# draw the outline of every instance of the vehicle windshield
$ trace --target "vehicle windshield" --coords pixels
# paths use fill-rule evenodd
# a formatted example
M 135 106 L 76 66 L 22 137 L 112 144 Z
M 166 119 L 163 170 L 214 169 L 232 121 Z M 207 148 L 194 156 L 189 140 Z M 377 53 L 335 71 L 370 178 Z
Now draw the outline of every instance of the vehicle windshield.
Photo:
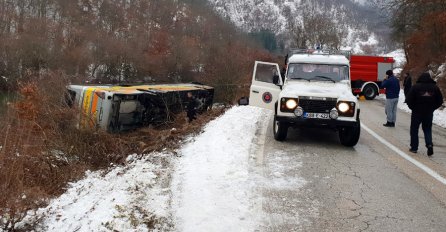
M 294 79 L 298 79 L 312 81 L 310 80 L 325 81 L 338 82 L 342 80 L 349 80 L 349 67 L 346 65 L 322 64 L 305 64 L 293 63 L 288 65 L 287 78 L 292 80 Z

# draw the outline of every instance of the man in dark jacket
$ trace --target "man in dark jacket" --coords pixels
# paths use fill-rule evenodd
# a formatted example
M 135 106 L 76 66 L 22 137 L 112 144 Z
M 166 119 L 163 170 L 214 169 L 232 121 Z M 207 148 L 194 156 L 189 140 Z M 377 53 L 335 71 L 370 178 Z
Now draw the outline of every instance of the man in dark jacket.
M 187 95 L 188 102 L 187 107 L 187 115 L 189 123 L 196 119 L 197 109 L 198 108 L 200 107 L 200 102 L 195 98 L 191 92 L 188 92 Z
M 396 116 L 397 110 L 398 101 L 400 89 L 400 84 L 398 79 L 393 75 L 393 70 L 389 70 L 385 72 L 387 76 L 386 79 L 382 82 L 381 86 L 386 89 L 386 98 L 385 111 L 387 118 L 387 123 L 383 124 L 383 126 L 388 127 L 395 127 Z
M 407 72 L 405 75 L 405 77 L 403 83 L 405 98 L 406 99 L 407 99 L 407 96 L 412 86 L 412 80 L 410 74 Z M 407 103 L 407 102 L 405 99 L 405 103 Z
M 427 151 L 428 156 L 433 155 L 432 130 L 433 112 L 443 104 L 443 97 L 441 92 L 437 86 L 436 83 L 431 77 L 429 73 L 422 73 L 415 85 L 411 89 L 407 97 L 407 104 L 412 111 L 410 131 L 411 140 L 410 145 L 410 152 L 417 153 L 419 143 L 418 132 L 421 123 L 425 138 L 425 142 L 428 152 Z

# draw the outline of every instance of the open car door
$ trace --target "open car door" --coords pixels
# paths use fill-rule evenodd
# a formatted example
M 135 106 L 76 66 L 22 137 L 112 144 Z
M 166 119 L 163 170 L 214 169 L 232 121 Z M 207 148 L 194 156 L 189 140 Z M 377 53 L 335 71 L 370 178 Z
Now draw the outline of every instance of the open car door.
M 281 91 L 281 87 L 283 84 L 278 64 L 258 61 L 255 62 L 253 75 L 252 82 L 250 89 L 250 93 L 249 104 L 255 106 L 271 110 L 274 110 L 275 103 L 278 101 L 279 94 Z

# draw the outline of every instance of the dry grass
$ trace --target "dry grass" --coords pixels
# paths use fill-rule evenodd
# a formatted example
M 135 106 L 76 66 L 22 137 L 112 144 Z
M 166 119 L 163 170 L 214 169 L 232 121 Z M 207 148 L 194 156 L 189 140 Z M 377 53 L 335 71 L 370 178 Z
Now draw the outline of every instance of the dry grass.
M 126 134 L 110 134 L 100 131 L 80 130 L 75 127 L 79 111 L 67 107 L 62 99 L 67 82 L 63 75 L 55 74 L 48 74 L 34 82 L 20 85 L 20 98 L 16 103 L 12 104 L 6 115 L 0 119 L 0 128 L 2 132 L 0 136 L 0 199 L 0 230 L 13 230 L 15 224 L 23 218 L 28 210 L 44 206 L 50 199 L 63 193 L 68 183 L 82 178 L 86 170 L 96 170 L 108 167 L 112 163 L 122 165 L 127 155 L 135 153 L 143 154 L 166 149 L 173 150 L 179 147 L 179 141 L 189 134 L 200 132 L 204 124 L 222 114 L 225 109 L 217 109 L 206 112 L 191 123 L 187 123 L 185 114 L 178 114 L 173 122 L 150 128 L 143 128 Z
M 166 149 L 169 150 L 175 150 L 181 144 L 177 142 L 190 134 L 199 133 L 205 124 L 219 116 L 227 109 L 221 108 L 219 109 L 215 109 L 205 112 L 199 116 L 197 120 L 195 120 L 190 123 L 187 122 L 185 113 L 179 114 L 172 123 L 162 125 L 152 128 L 142 128 L 134 132 L 126 134 L 126 139 L 122 142 L 134 147 L 137 152 L 135 153 L 149 153 L 153 151 L 158 151 Z

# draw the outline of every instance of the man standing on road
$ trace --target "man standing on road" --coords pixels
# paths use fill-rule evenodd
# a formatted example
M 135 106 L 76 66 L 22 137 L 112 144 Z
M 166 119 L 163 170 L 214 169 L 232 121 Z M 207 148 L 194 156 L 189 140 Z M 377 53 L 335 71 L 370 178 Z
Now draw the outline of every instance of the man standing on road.
M 405 99 L 405 103 L 407 103 L 407 99 L 406 101 L 409 92 L 412 86 L 412 82 L 410 74 L 407 72 L 405 75 L 405 77 L 403 83 Z
M 433 155 L 432 130 L 433 112 L 443 104 L 443 96 L 436 83 L 431 77 L 429 73 L 422 73 L 415 85 L 411 89 L 407 97 L 407 103 L 412 112 L 411 118 L 410 133 L 411 140 L 410 145 L 410 152 L 417 153 L 419 143 L 418 132 L 421 123 L 424 134 L 428 157 L 429 156 Z
M 389 70 L 385 72 L 387 76 L 385 79 L 382 83 L 382 87 L 386 89 L 386 98 L 385 111 L 387 118 L 387 122 L 382 126 L 389 127 L 395 127 L 398 99 L 400 90 L 400 86 L 399 81 L 393 74 L 393 70 Z

